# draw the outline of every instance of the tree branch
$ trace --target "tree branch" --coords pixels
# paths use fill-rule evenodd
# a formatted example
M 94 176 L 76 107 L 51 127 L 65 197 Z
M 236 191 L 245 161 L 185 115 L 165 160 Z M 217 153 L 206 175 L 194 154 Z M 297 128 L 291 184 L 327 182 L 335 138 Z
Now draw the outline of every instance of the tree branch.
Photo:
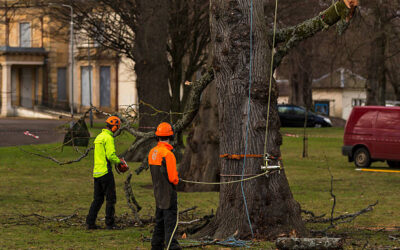
M 288 53 L 291 49 L 295 47 L 300 42 L 314 35 L 320 31 L 324 30 L 335 24 L 340 21 L 343 23 L 343 27 L 345 28 L 344 23 L 347 23 L 346 20 L 350 13 L 350 10 L 342 0 L 340 0 L 321 13 L 317 16 L 301 23 L 295 26 L 287 27 L 289 28 L 278 29 L 276 32 L 276 37 L 275 44 L 285 43 L 277 49 L 274 59 L 273 67 L 277 68 L 282 60 Z M 272 45 L 273 32 L 268 33 L 268 40 L 270 45 Z

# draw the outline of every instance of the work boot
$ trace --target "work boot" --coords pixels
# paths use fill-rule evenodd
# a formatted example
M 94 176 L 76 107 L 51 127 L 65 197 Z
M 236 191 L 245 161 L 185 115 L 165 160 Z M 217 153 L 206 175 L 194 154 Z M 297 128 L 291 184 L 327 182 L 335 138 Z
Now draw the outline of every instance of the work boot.
M 86 226 L 87 230 L 95 230 L 100 228 L 95 224 L 92 225 L 88 224 Z
M 117 230 L 122 229 L 120 227 L 115 224 L 111 225 L 107 225 L 106 228 L 108 230 Z

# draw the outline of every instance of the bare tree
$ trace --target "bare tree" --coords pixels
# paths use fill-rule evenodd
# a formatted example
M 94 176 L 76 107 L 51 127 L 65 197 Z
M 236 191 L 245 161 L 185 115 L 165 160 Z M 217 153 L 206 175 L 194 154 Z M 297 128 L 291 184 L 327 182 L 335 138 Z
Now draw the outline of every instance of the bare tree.
M 175 122 L 182 117 L 189 89 L 184 83 L 187 80 L 191 81 L 195 73 L 204 66 L 207 58 L 206 49 L 209 42 L 208 7 L 208 0 L 171 0 L 159 2 L 155 1 L 127 0 L 129 1 L 92 0 L 88 1 L 72 1 L 76 14 L 77 26 L 81 29 L 86 31 L 90 37 L 103 46 L 124 55 L 135 62 L 139 100 L 139 126 L 143 132 L 153 130 L 160 121 L 166 121 Z M 127 151 L 124 156 L 131 161 L 142 161 L 150 146 L 143 145 L 135 151 Z M 181 134 L 178 134 L 178 145 L 183 144 Z M 68 14 L 60 10 L 66 21 Z

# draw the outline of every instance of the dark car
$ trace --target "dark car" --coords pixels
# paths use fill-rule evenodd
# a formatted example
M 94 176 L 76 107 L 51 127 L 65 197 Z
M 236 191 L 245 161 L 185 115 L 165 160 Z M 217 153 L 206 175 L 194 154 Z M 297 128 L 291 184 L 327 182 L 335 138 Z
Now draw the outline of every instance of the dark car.
M 303 127 L 305 119 L 305 112 L 306 112 L 305 108 L 299 106 L 287 104 L 278 105 L 278 111 L 282 127 Z M 331 127 L 332 125 L 331 120 L 328 118 L 314 113 L 308 110 L 307 121 L 307 127 Z

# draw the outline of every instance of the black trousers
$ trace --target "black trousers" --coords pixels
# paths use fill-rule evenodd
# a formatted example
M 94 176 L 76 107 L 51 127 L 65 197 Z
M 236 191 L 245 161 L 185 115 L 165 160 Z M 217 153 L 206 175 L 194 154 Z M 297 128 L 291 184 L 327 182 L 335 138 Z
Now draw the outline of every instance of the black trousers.
M 94 178 L 94 199 L 92 203 L 88 214 L 86 220 L 86 224 L 90 225 L 94 225 L 99 211 L 104 201 L 104 197 L 106 197 L 106 214 L 105 221 L 106 225 L 111 226 L 114 224 L 114 220 L 116 197 L 115 181 L 113 174 L 110 170 L 106 175 L 98 178 Z
M 168 246 L 170 239 L 175 227 L 177 220 L 177 203 L 176 198 L 169 209 L 162 209 L 156 208 L 155 221 L 155 225 L 153 233 L 151 242 L 152 250 L 161 250 Z M 170 247 L 170 249 L 181 249 L 177 240 L 173 237 Z

